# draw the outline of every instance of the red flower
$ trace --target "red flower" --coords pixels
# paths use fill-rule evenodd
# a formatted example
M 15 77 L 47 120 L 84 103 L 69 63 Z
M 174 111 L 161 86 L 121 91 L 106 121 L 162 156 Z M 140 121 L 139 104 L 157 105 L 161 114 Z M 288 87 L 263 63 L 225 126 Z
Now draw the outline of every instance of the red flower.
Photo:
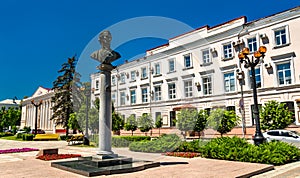
M 37 159 L 39 159 L 47 161 L 52 160 L 63 159 L 70 158 L 81 157 L 81 155 L 79 154 L 53 154 L 49 155 L 42 155 L 37 157 Z

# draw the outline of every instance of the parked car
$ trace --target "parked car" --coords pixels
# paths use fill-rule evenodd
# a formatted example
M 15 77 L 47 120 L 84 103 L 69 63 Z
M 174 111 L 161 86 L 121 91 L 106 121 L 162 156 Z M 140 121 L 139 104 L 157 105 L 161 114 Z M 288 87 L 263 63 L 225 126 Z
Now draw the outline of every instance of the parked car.
M 45 134 L 45 131 L 41 129 L 37 129 L 37 134 Z M 33 134 L 35 134 L 35 129 L 32 129 L 30 133 Z
M 18 133 L 26 133 L 26 131 L 21 129 L 16 132 Z
M 283 130 L 270 130 L 266 132 L 263 133 L 263 135 L 266 139 L 268 143 L 269 142 L 273 140 L 276 140 L 291 143 L 296 143 L 298 146 L 300 143 L 300 136 L 296 134 L 298 133 L 294 131 L 287 130 L 281 129 Z
M 4 130 L 4 133 L 13 133 L 12 130 L 6 129 L 8 130 Z

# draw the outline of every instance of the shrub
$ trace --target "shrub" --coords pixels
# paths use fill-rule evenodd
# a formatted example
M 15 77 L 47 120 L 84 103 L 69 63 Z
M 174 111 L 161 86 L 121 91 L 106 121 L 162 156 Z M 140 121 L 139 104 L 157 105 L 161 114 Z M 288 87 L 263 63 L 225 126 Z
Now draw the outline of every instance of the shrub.
M 112 146 L 115 147 L 128 147 L 130 143 L 135 142 L 143 141 L 147 141 L 151 140 L 151 137 L 149 136 L 113 136 L 112 139 Z
M 169 134 L 171 135 L 166 135 L 162 136 L 155 140 L 151 141 L 133 142 L 129 145 L 129 150 L 133 151 L 146 152 L 157 153 L 161 153 L 166 152 L 173 151 L 178 148 L 181 142 L 180 138 L 175 134 Z
M 0 134 L 0 138 L 3 137 L 9 136 L 13 136 L 13 133 L 7 132 L 1 132 Z
M 300 159 L 300 150 L 293 146 L 287 143 L 275 141 L 274 142 L 266 143 L 256 146 L 249 143 L 244 139 L 236 137 L 231 138 L 229 137 L 222 137 L 220 138 L 216 138 L 212 140 L 205 145 L 200 148 L 200 152 L 202 157 L 218 159 L 237 161 L 247 162 L 262 163 L 267 164 L 280 165 L 288 163 Z
M 17 133 L 16 136 L 16 138 L 23 138 L 23 133 Z
M 66 135 L 60 135 L 60 140 L 67 140 L 71 138 L 72 136 L 71 134 L 68 135 L 68 139 Z
M 32 141 L 34 137 L 34 134 L 23 134 L 22 137 L 23 140 L 26 141 Z
M 180 146 L 175 150 L 173 151 L 180 152 L 200 152 L 201 146 L 202 146 L 208 143 L 208 140 L 194 140 L 190 142 L 185 141 L 181 142 Z

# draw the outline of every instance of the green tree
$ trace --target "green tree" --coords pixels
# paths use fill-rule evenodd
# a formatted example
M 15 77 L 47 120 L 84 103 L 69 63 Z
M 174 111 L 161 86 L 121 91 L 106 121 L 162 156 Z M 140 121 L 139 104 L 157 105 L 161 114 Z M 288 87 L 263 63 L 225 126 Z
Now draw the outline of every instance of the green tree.
M 138 127 L 140 130 L 140 131 L 145 133 L 146 135 L 146 131 L 147 132 L 153 128 L 153 121 L 150 114 L 144 113 L 143 112 L 142 117 L 141 115 L 138 119 Z
M 177 120 L 176 125 L 177 127 L 180 131 L 184 131 L 184 140 L 186 137 L 186 132 L 188 131 L 192 131 L 194 129 L 196 120 L 197 120 L 198 114 L 197 110 L 195 109 L 182 109 L 177 115 Z
M 200 132 L 202 132 L 205 128 L 207 123 L 208 115 L 206 110 L 200 110 L 198 113 L 198 114 L 195 124 L 193 131 L 194 130 L 196 133 L 197 131 L 200 139 Z
M 218 131 L 221 135 L 222 136 L 227 133 L 231 131 L 239 122 L 239 118 L 235 113 L 234 111 L 227 111 L 223 109 L 218 108 L 218 109 L 212 111 L 209 117 L 208 118 L 208 126 L 213 129 Z
M 286 128 L 289 125 L 294 121 L 292 117 L 292 115 L 293 113 L 289 111 L 287 106 L 283 103 L 280 103 L 276 101 L 272 100 L 270 101 L 269 101 L 263 106 L 261 111 L 260 113 L 260 117 L 261 129 L 263 130 L 282 129 Z
M 120 116 L 121 115 L 115 112 L 113 112 L 112 115 L 112 131 L 114 132 L 118 132 L 124 128 L 124 119 Z
M 72 90 L 72 86 L 75 73 L 76 61 L 75 57 L 71 57 L 73 58 L 68 58 L 68 60 L 66 63 L 62 64 L 62 68 L 57 72 L 61 74 L 61 75 L 57 77 L 57 78 L 53 83 L 53 89 L 55 93 L 51 100 L 54 104 L 52 108 L 53 112 L 51 119 L 54 119 L 56 125 L 60 125 L 66 129 L 66 136 L 68 136 L 69 128 L 68 124 L 69 118 L 71 113 L 73 113 Z
M 3 106 L 0 110 L 0 132 L 3 132 L 4 124 L 4 117 L 6 108 L 4 107 Z
M 93 133 L 98 133 L 99 125 L 99 111 L 94 107 L 92 107 L 89 111 L 89 128 L 92 132 Z
M 155 126 L 155 127 L 159 129 L 159 137 L 160 135 L 160 127 L 161 129 L 163 122 L 162 124 L 162 120 L 161 115 L 158 115 L 156 119 Z
M 137 131 L 138 125 L 137 127 L 137 122 L 134 115 L 133 114 L 131 115 L 127 118 L 127 120 L 124 126 L 124 127 L 126 131 L 131 131 L 133 136 L 133 133 L 136 129 Z
M 71 116 L 70 117 L 68 123 L 69 128 L 73 130 L 73 133 L 76 133 L 77 130 L 81 130 L 80 126 L 77 119 L 77 113 L 73 113 L 69 115 Z
M 18 124 L 20 119 L 21 119 L 21 112 L 19 108 L 11 107 L 7 109 L 4 107 L 2 107 L 0 111 L 0 131 L 4 130 L 2 129 L 4 128 L 8 128 L 10 126 L 12 127 L 17 125 Z

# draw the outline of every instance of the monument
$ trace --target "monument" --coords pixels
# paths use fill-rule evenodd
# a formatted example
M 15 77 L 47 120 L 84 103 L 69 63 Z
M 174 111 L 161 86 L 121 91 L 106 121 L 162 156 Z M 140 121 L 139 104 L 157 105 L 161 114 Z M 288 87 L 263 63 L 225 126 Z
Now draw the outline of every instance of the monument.
M 100 71 L 100 94 L 99 101 L 100 99 L 99 118 L 99 149 L 97 154 L 101 157 L 118 157 L 111 151 L 111 137 L 112 115 L 111 90 L 111 72 L 115 67 L 111 63 L 121 57 L 120 54 L 114 51 L 110 48 L 110 44 L 112 39 L 111 33 L 106 30 L 101 32 L 98 39 L 102 47 L 101 49 L 96 51 L 91 54 L 91 58 L 92 58 L 100 62 L 100 65 L 97 67 Z
M 78 158 L 78 160 L 57 162 L 52 162 L 51 166 L 64 170 L 79 174 L 86 176 L 94 176 L 133 172 L 160 166 L 159 162 L 146 161 L 140 160 L 134 160 L 130 158 L 114 154 L 111 148 L 111 140 L 112 114 L 111 91 L 111 71 L 116 68 L 111 63 L 121 57 L 120 53 L 113 51 L 110 47 L 110 43 L 112 39 L 111 33 L 106 30 L 101 32 L 98 39 L 102 47 L 96 51 L 91 54 L 91 58 L 96 60 L 100 62 L 100 65 L 96 67 L 100 70 L 100 93 L 99 124 L 99 147 L 96 155 L 85 157 Z

